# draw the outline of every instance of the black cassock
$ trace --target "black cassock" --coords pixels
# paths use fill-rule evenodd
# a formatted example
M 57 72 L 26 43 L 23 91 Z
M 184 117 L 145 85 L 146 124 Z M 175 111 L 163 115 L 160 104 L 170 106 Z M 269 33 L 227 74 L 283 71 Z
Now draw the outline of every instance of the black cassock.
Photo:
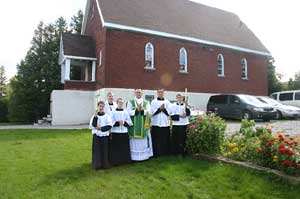
M 164 127 L 152 126 L 151 131 L 152 140 L 153 150 L 153 156 L 155 157 L 169 155 L 170 147 L 170 127 Z

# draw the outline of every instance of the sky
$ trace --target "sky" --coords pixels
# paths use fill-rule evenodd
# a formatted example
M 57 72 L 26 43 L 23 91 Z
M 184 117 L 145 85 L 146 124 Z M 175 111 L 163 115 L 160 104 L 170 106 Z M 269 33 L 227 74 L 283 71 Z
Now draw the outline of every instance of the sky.
M 193 1 L 232 12 L 238 15 L 243 22 L 248 26 L 267 48 L 275 59 L 275 63 L 277 72 L 283 75 L 282 81 L 286 81 L 293 76 L 296 72 L 300 71 L 300 62 L 296 61 L 300 54 L 300 0 L 205 0 L 193 0 Z M 1 27 L 0 36 L 0 65 L 5 66 L 7 76 L 12 77 L 16 72 L 16 66 L 25 56 L 28 49 L 36 27 L 40 21 L 47 23 L 54 22 L 57 18 L 61 16 L 68 20 L 80 9 L 85 10 L 86 0 L 28 0 L 24 1 L 20 0 L 14 1 L 0 0 L 0 23 Z

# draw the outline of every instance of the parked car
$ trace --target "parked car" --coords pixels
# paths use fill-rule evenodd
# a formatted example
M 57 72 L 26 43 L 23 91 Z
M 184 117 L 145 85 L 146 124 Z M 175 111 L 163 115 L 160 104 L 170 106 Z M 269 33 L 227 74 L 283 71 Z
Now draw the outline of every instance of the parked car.
M 207 111 L 215 112 L 215 113 L 224 118 L 239 119 L 244 119 L 242 118 L 251 119 L 261 119 L 265 121 L 269 121 L 271 119 L 276 119 L 276 109 L 259 101 L 256 97 L 250 95 L 236 94 L 221 94 L 219 95 L 215 95 L 211 96 L 208 102 L 207 107 Z
M 269 97 L 265 97 L 261 96 L 259 97 L 257 97 L 260 101 L 271 106 L 277 110 L 277 112 L 276 119 L 291 118 L 300 118 L 300 108 L 293 106 L 284 105 L 277 101 Z
M 285 91 L 272 93 L 271 96 L 274 99 L 281 102 L 282 104 L 287 105 L 295 106 L 300 108 L 300 90 L 293 90 L 291 91 Z

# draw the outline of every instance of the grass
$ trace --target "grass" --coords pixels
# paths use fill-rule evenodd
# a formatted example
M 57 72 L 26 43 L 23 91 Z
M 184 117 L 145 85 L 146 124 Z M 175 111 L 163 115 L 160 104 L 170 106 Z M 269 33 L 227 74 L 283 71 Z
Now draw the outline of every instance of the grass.
M 208 162 L 204 160 L 197 161 L 190 158 L 172 157 L 155 158 L 151 160 L 113 168 L 106 170 L 94 171 L 91 167 L 91 133 L 86 130 L 0 130 L 0 198 L 105 198 L 147 198 L 151 199 L 155 198 L 190 199 L 194 198 L 213 199 L 266 199 L 270 198 L 277 199 L 300 198 L 300 187 L 292 186 L 270 175 L 229 165 L 218 163 Z

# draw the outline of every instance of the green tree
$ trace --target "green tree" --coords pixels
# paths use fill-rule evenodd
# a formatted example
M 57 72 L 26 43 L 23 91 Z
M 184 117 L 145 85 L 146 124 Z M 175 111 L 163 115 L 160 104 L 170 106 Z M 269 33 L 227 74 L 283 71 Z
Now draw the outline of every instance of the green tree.
M 5 68 L 4 66 L 0 66 L 0 122 L 6 122 L 7 120 L 8 109 L 7 90 L 7 78 L 5 72 Z
M 294 75 L 294 79 L 292 78 L 289 79 L 288 84 L 288 90 L 300 90 L 300 71 L 298 72 Z
M 70 28 L 71 26 L 72 32 L 72 33 L 76 33 L 80 34 L 81 33 L 83 18 L 83 13 L 80 9 L 77 13 L 77 15 L 74 15 L 71 19 Z
M 4 66 L 0 66 L 0 97 L 4 97 L 6 94 L 6 86 L 7 78 L 5 72 L 5 68 Z
M 63 88 L 60 82 L 61 71 L 61 67 L 58 62 L 59 54 L 60 40 L 63 33 L 66 32 L 81 33 L 81 28 L 83 15 L 80 9 L 77 14 L 78 15 L 73 16 L 71 22 L 69 31 L 66 21 L 63 17 L 58 18 L 54 23 L 46 24 L 40 22 L 35 31 L 31 42 L 31 46 L 24 59 L 17 66 L 17 75 L 11 79 L 9 86 L 9 117 L 10 121 L 19 122 L 33 122 L 45 116 L 49 113 L 51 91 Z
M 280 82 L 281 76 L 280 74 L 276 73 L 276 66 L 274 64 L 275 61 L 274 58 L 272 58 L 269 60 L 268 71 L 268 86 L 269 84 L 268 93 L 269 95 L 274 92 L 281 91 L 282 91 L 283 88 L 283 84 Z
M 60 66 L 58 63 L 59 45 L 61 34 L 67 30 L 67 26 L 65 21 L 63 18 L 59 18 L 54 24 L 48 24 L 46 25 L 42 22 L 40 22 L 34 33 L 30 48 L 27 53 L 24 60 L 23 59 L 17 67 L 17 74 L 15 78 L 11 80 L 10 87 L 11 85 L 11 94 L 9 102 L 9 117 L 11 121 L 20 122 L 32 122 L 45 116 L 49 113 L 50 97 L 52 90 L 57 89 L 61 89 L 60 78 Z

